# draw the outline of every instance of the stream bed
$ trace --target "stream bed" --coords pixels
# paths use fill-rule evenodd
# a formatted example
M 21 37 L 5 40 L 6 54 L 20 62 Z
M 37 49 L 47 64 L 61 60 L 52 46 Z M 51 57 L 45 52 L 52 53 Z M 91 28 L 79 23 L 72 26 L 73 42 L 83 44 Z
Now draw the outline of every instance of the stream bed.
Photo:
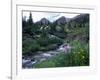
M 64 52 L 64 47 L 63 49 L 62 45 L 56 50 L 55 50 L 44 52 L 40 52 L 40 54 L 37 54 L 33 56 L 29 56 L 25 57 L 23 55 L 22 62 L 22 68 L 29 68 L 27 69 L 35 68 L 35 65 L 41 62 L 54 57 L 62 52 Z

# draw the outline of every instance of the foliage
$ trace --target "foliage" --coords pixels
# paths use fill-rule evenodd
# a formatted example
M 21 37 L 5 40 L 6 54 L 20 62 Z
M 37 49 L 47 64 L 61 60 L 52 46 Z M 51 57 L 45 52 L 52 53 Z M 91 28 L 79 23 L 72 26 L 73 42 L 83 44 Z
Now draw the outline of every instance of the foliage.
M 23 48 L 23 55 L 31 55 L 36 54 L 34 52 L 39 50 L 40 46 L 36 41 L 30 38 L 27 38 L 27 39 L 23 41 L 23 46 L 22 44 Z
M 66 54 L 62 53 L 61 53 L 52 59 L 49 59 L 36 65 L 35 67 L 38 68 L 44 68 L 48 67 L 46 68 L 53 67 L 61 67 L 65 66 L 63 67 L 74 66 L 89 66 L 89 54 L 88 45 L 86 46 L 82 45 L 79 41 L 75 41 L 70 44 L 75 45 L 75 47 L 71 52 Z
M 86 44 L 82 43 L 79 41 L 75 41 L 77 40 L 73 41 L 73 42 L 69 44 L 72 44 L 74 47 L 72 51 L 74 58 L 73 57 L 74 63 L 73 64 L 77 66 L 82 66 L 89 65 L 89 44 L 88 43 Z
M 32 13 L 30 13 L 29 18 L 27 21 L 25 18 L 22 18 L 22 50 L 23 56 L 25 55 L 29 56 L 27 55 L 33 56 L 37 54 L 38 52 L 39 51 L 44 52 L 52 50 L 54 50 L 58 49 L 61 44 L 69 43 L 72 47 L 71 52 L 66 54 L 62 52 L 58 52 L 60 53 L 56 56 L 52 58 L 37 64 L 35 67 L 37 68 L 52 67 L 57 67 L 80 66 L 88 66 L 89 64 L 89 14 L 79 15 L 72 19 L 68 22 L 67 22 L 64 20 L 59 20 L 63 23 L 62 24 L 58 24 L 61 23 L 58 21 L 57 23 L 56 21 L 52 23 L 45 19 L 42 21 L 41 20 L 35 23 L 33 21 L 32 17 Z

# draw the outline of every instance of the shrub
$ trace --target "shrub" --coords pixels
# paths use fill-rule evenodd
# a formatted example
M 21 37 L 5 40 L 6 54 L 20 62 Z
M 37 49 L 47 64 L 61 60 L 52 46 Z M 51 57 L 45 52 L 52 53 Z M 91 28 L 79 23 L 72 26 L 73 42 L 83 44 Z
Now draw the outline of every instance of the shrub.
M 23 55 L 29 55 L 36 54 L 34 52 L 38 51 L 40 49 L 40 45 L 34 40 L 30 38 L 27 38 L 27 39 L 23 41 L 23 46 L 22 44 L 23 48 L 22 49 Z
M 75 64 L 77 66 L 82 66 L 89 65 L 89 46 L 87 42 L 87 44 L 83 44 L 79 41 L 74 40 L 71 44 L 73 47 L 74 45 L 73 51 L 72 49 L 72 54 L 74 62 L 73 64 Z
M 48 39 L 48 38 L 41 37 L 35 40 L 39 43 L 37 44 L 40 44 L 40 46 L 47 46 L 49 44 Z
M 43 51 L 47 51 L 54 50 L 59 47 L 58 46 L 57 44 L 52 44 L 50 45 L 44 46 L 46 47 L 41 46 L 40 50 Z
M 49 39 L 49 43 L 54 44 L 64 43 L 63 42 L 63 40 L 57 37 L 53 37 Z
M 58 44 L 62 44 L 63 41 L 59 38 L 53 37 L 52 38 L 46 37 L 41 37 L 35 40 L 39 43 L 37 44 L 40 44 L 40 46 L 45 47 L 51 45 L 52 45 L 55 44 L 53 45 Z

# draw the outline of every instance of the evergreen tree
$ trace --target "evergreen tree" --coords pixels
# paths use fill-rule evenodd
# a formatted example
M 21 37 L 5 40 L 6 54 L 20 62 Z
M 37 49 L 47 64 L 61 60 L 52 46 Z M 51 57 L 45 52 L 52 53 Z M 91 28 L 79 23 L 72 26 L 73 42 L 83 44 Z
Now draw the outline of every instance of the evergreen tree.
M 26 20 L 26 16 L 25 15 L 22 19 L 22 29 L 23 33 L 25 33 L 27 28 L 27 24 L 28 25 Z
M 30 27 L 33 23 L 32 14 L 31 11 L 29 16 L 28 23 Z

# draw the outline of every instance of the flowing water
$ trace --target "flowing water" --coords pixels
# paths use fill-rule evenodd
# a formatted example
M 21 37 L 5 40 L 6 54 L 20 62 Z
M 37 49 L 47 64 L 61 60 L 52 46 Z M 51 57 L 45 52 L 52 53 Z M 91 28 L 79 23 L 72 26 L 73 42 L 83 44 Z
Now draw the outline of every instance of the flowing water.
M 28 58 L 23 58 L 22 61 L 22 67 L 25 68 L 29 68 L 27 69 L 31 68 L 35 68 L 35 66 L 36 64 L 46 60 L 52 58 L 58 54 L 60 54 L 63 50 L 64 52 L 64 47 L 63 49 L 62 45 L 56 50 L 52 51 L 42 52 L 39 54 L 32 56 L 27 57 L 29 56 L 26 57 Z

